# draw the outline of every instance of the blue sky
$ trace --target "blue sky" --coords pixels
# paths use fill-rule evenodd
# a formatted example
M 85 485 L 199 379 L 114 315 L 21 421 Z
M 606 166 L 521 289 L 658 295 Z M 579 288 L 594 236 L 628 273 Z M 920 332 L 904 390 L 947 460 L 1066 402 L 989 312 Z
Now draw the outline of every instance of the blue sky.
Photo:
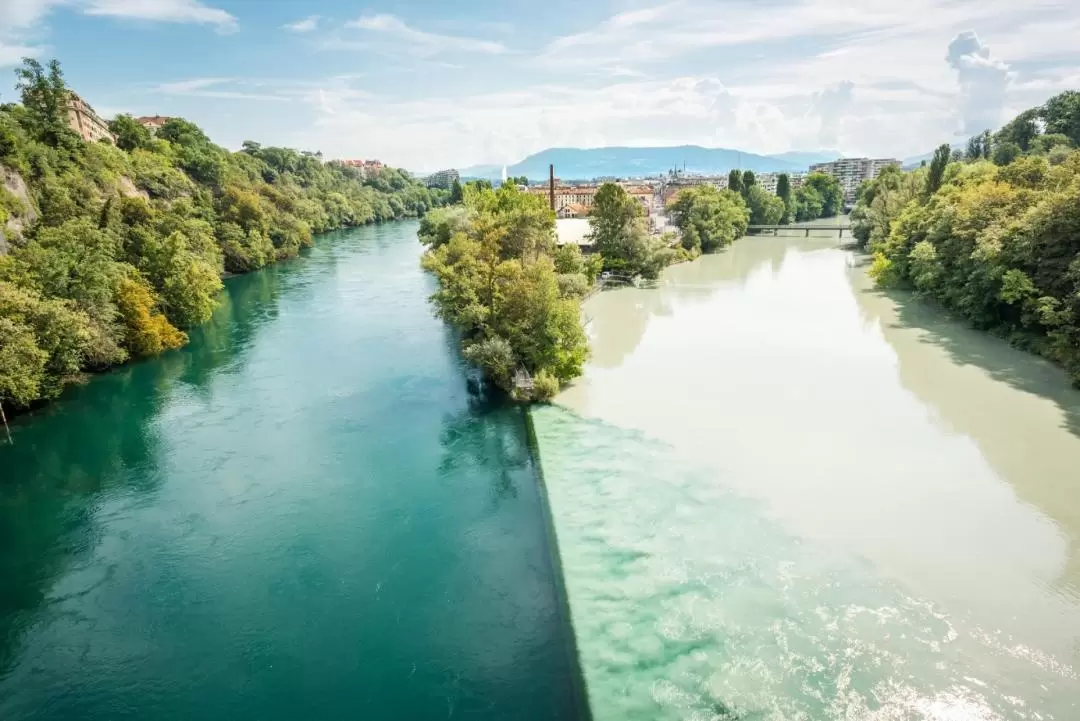
M 70 84 L 105 116 L 119 113 L 181 115 L 201 125 L 215 141 L 235 149 L 244 139 L 321 151 L 331 157 L 373 157 L 415 170 L 510 162 L 549 146 L 703 144 L 763 152 L 828 148 L 851 154 L 903 157 L 992 125 L 1064 89 L 1080 87 L 1080 4 L 1073 0 L 860 0 L 668 0 L 544 0 L 368 2 L 273 0 L 0 0 L 0 71 L 10 79 L 0 85 L 4 99 L 13 98 L 11 68 L 23 55 L 60 59 Z

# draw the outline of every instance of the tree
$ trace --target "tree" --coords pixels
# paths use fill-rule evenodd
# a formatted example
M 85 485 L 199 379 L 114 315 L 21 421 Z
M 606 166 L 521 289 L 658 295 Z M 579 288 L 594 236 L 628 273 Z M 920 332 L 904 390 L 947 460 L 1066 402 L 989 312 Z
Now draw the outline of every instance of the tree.
M 774 225 L 780 222 L 786 211 L 786 206 L 783 200 L 776 195 L 768 193 L 764 188 L 756 184 L 751 186 L 746 194 L 746 201 L 751 213 L 749 223 L 755 225 Z
M 454 204 L 459 204 L 463 202 L 463 189 L 460 181 L 458 178 L 454 178 L 450 190 L 449 203 Z
M 743 176 L 741 171 L 737 169 L 733 169 L 729 172 L 728 179 L 728 189 L 736 193 L 741 193 L 743 186 Z
M 34 335 L 28 327 L 16 323 L 8 318 L 0 317 L 0 403 L 9 401 L 18 406 L 26 406 L 39 397 L 39 388 L 44 376 L 45 365 L 48 359 L 47 353 L 37 347 Z
M 824 173 L 816 172 L 808 175 L 798 193 L 797 200 L 800 207 L 799 214 L 799 220 L 811 220 L 821 217 L 831 217 L 836 215 L 843 209 L 844 193 L 839 181 L 836 177 Z
M 621 255 L 633 222 L 642 215 L 642 206 L 619 185 L 614 183 L 604 183 L 595 194 L 589 219 L 591 239 L 597 250 L 606 258 L 615 259 Z
M 109 124 L 109 129 L 116 138 L 117 147 L 127 151 L 150 148 L 151 138 L 149 130 L 134 120 L 130 114 L 119 114 Z
M 741 192 L 745 198 L 750 188 L 756 185 L 756 176 L 752 170 L 746 170 L 743 174 L 741 184 Z
M 67 124 L 67 108 L 71 94 L 65 84 L 59 62 L 54 59 L 47 64 L 48 72 L 37 60 L 28 57 L 23 59 L 22 66 L 16 69 L 17 82 L 16 87 L 20 92 L 23 105 L 27 112 L 32 134 L 43 142 L 54 147 L 69 144 L 73 135 Z
M 1066 135 L 1059 133 L 1046 133 L 1037 137 L 1032 143 L 1030 152 L 1034 154 L 1045 155 L 1049 153 L 1053 148 L 1060 147 L 1071 148 L 1073 144 L 1072 140 Z
M 926 187 L 926 191 L 927 195 L 932 195 L 940 188 L 944 177 L 945 171 L 951 159 L 951 149 L 950 145 L 946 143 L 938 147 L 935 151 L 927 174 Z
M 1039 110 L 1032 109 L 1022 112 L 1014 119 L 1000 129 L 994 136 L 994 144 L 995 148 L 1000 145 L 1009 144 L 1015 144 L 1021 152 L 1026 152 L 1030 147 L 1032 141 L 1038 136 L 1040 132 L 1037 122 L 1039 118 Z
M 1040 114 L 1045 123 L 1045 132 L 1049 134 L 1061 134 L 1066 136 L 1070 139 L 1073 146 L 1080 146 L 1080 91 L 1066 91 L 1048 100 L 1042 108 Z
M 779 222 L 786 224 L 791 222 L 793 211 L 792 194 L 789 175 L 785 173 L 781 173 L 777 179 L 777 185 L 776 194 L 784 204 L 784 211 Z
M 815 187 L 805 184 L 797 190 L 795 196 L 795 219 L 800 222 L 810 221 L 824 216 L 824 202 L 822 196 Z
M 1012 141 L 1005 141 L 995 140 L 993 154 L 993 162 L 1000 166 L 1008 165 L 1023 153 L 1020 145 Z
M 673 223 L 681 231 L 683 248 L 691 252 L 708 252 L 726 246 L 745 233 L 749 220 L 750 212 L 741 196 L 729 190 L 721 191 L 710 185 L 699 185 L 680 191 L 668 206 Z
M 556 386 L 580 374 L 588 352 L 578 301 L 584 273 L 566 272 L 586 269 L 579 252 L 555 250 L 553 244 L 534 241 L 536 231 L 544 227 L 550 238 L 553 214 L 538 197 L 519 192 L 514 185 L 505 184 L 497 190 L 467 187 L 464 192 L 468 223 L 444 243 L 435 245 L 424 256 L 423 265 L 438 278 L 438 287 L 431 299 L 439 316 L 458 327 L 463 337 L 465 356 L 480 366 L 488 378 L 507 391 L 516 392 L 513 382 L 514 368 L 522 368 L 535 377 L 553 377 Z M 534 386 L 533 398 L 552 393 L 550 380 L 538 387 Z
M 965 159 L 970 160 L 982 159 L 982 134 L 978 134 L 972 136 L 967 143 L 965 151 Z

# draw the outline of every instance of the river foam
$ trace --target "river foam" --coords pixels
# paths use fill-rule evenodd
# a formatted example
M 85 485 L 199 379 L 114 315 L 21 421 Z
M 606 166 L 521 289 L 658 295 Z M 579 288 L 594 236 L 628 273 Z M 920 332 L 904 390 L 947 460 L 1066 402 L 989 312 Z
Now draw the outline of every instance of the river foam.
M 967 721 L 1066 718 L 1080 692 L 1075 669 L 1053 658 L 1024 652 L 1009 638 L 948 614 L 836 548 L 795 538 L 769 519 L 760 505 L 727 490 L 716 470 L 685 462 L 672 448 L 638 433 L 580 417 L 561 407 L 534 410 L 534 418 L 581 658 L 595 719 L 710 719 L 815 720 L 822 719 Z

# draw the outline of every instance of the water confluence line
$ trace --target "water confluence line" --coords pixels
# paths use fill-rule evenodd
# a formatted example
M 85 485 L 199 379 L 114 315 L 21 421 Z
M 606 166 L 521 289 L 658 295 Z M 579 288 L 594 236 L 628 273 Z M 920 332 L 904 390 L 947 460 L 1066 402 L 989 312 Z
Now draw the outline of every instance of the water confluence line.
M 550 499 L 543 469 L 543 463 L 531 410 L 526 408 L 523 412 L 528 447 L 532 458 L 541 504 L 544 533 L 550 561 L 560 625 L 565 631 L 564 644 L 568 665 L 574 678 L 570 686 L 579 721 L 593 721 L 586 680 L 581 662 L 569 599 Z

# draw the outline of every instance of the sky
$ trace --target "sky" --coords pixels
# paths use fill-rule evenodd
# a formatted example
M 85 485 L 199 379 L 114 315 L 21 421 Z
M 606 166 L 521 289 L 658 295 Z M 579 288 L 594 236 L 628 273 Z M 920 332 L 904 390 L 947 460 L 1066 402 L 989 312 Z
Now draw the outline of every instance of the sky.
M 1080 89 L 1080 0 L 614 0 L 410 0 L 368 2 L 325 0 L 0 0 L 0 100 L 14 100 L 14 68 L 23 56 L 60 60 L 69 84 L 106 118 L 118 113 L 176 115 L 196 122 L 218 143 L 235 150 L 246 139 L 325 153 L 330 158 L 372 158 L 417 171 L 482 164 L 510 164 L 544 148 L 697 144 L 765 153 L 830 149 L 849 155 L 906 158 L 991 127 L 1065 89 Z

